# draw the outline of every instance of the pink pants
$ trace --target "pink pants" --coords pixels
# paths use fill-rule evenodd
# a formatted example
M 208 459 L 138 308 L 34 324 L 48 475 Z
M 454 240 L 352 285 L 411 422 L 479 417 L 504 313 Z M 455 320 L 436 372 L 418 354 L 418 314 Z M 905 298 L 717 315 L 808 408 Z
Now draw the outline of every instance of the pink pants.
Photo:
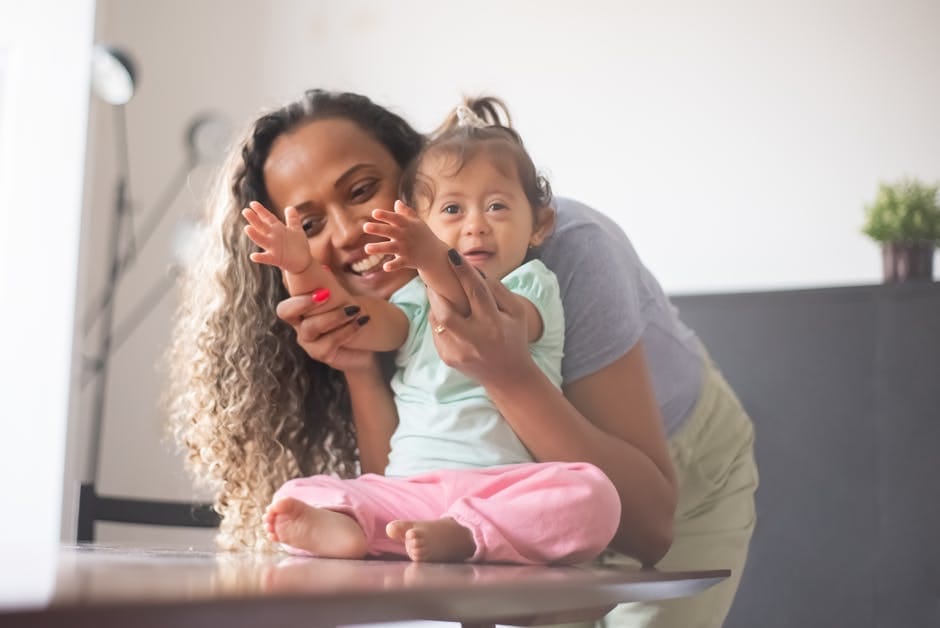
M 394 520 L 433 520 L 450 517 L 471 531 L 477 547 L 471 562 L 504 562 L 522 564 L 575 563 L 591 560 L 605 549 L 618 528 L 621 508 L 617 490 L 603 472 L 589 463 L 521 463 L 519 464 L 477 469 L 442 470 L 405 478 L 391 478 L 370 473 L 349 481 L 322 475 L 290 480 L 278 490 L 273 499 L 292 497 L 313 506 L 347 514 L 356 520 L 367 536 L 369 555 L 391 554 L 405 556 L 404 545 L 386 536 L 385 525 Z M 293 553 L 307 553 L 288 546 Z

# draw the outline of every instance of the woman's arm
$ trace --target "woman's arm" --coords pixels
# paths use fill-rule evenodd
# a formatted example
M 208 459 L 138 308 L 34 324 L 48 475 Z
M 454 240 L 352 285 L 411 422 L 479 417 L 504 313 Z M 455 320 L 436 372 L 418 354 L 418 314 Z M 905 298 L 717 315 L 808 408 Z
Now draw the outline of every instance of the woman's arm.
M 489 285 L 465 264 L 454 266 L 470 302 L 471 316 L 462 317 L 447 302 L 429 291 L 433 325 L 443 325 L 449 331 L 435 335 L 435 343 L 443 361 L 483 384 L 492 400 L 536 460 L 587 461 L 601 468 L 616 486 L 622 502 L 621 524 L 612 546 L 648 564 L 654 564 L 667 552 L 672 540 L 672 524 L 677 498 L 677 487 L 643 351 L 640 344 L 612 364 L 565 387 L 566 396 L 552 384 L 532 360 L 521 327 L 524 315 L 502 284 Z
M 348 344 L 365 330 L 356 322 L 361 314 L 361 306 L 350 301 L 348 295 L 342 293 L 329 296 L 329 300 L 341 300 L 344 306 L 313 301 L 309 295 L 291 297 L 278 304 L 277 315 L 295 330 L 298 344 L 313 359 L 344 372 L 351 400 L 353 420 L 357 435 L 361 472 L 382 474 L 387 465 L 391 435 L 397 426 L 398 418 L 391 391 L 382 370 L 379 356 L 375 352 L 349 348 Z
M 358 369 L 345 372 L 352 406 L 352 411 L 360 456 L 360 467 L 362 473 L 384 474 L 390 450 L 390 439 L 398 423 L 397 410 L 395 406 L 392 393 L 382 373 L 378 359 L 374 359 L 368 369 Z

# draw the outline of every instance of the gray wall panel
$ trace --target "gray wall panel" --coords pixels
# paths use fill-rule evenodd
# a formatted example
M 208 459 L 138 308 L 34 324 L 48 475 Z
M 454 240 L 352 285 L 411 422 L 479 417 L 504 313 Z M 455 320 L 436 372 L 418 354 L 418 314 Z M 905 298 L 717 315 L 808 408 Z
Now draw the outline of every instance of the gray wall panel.
M 682 319 L 696 330 L 754 418 L 761 483 L 757 496 L 758 523 L 742 585 L 726 626 L 940 626 L 937 618 L 940 565 L 937 554 L 940 514 L 940 284 L 903 286 L 877 286 L 760 293 L 672 297 Z

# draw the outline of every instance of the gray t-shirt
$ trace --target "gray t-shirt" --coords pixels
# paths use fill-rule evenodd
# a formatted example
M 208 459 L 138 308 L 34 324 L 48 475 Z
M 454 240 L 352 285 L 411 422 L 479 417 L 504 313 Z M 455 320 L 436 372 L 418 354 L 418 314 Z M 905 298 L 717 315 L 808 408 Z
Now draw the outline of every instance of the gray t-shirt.
M 585 205 L 565 198 L 556 198 L 556 229 L 541 249 L 539 257 L 557 275 L 563 300 L 566 327 L 562 374 L 564 382 L 572 382 L 606 367 L 627 353 L 638 341 L 642 340 L 655 394 L 663 416 L 666 434 L 671 435 L 683 424 L 699 397 L 703 373 L 703 358 L 699 342 L 693 331 L 683 324 L 657 281 L 643 264 L 623 230 L 608 217 Z

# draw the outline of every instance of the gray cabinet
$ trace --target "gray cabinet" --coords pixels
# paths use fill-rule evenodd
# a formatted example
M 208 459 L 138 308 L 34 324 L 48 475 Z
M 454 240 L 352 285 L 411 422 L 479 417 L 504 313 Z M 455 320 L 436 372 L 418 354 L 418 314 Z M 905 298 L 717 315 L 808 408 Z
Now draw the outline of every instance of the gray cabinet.
M 738 597 L 727 622 L 727 627 L 940 627 L 940 283 L 925 283 L 756 293 L 673 296 L 681 318 L 696 330 L 754 418 L 761 483 L 757 496 L 758 523 Z

